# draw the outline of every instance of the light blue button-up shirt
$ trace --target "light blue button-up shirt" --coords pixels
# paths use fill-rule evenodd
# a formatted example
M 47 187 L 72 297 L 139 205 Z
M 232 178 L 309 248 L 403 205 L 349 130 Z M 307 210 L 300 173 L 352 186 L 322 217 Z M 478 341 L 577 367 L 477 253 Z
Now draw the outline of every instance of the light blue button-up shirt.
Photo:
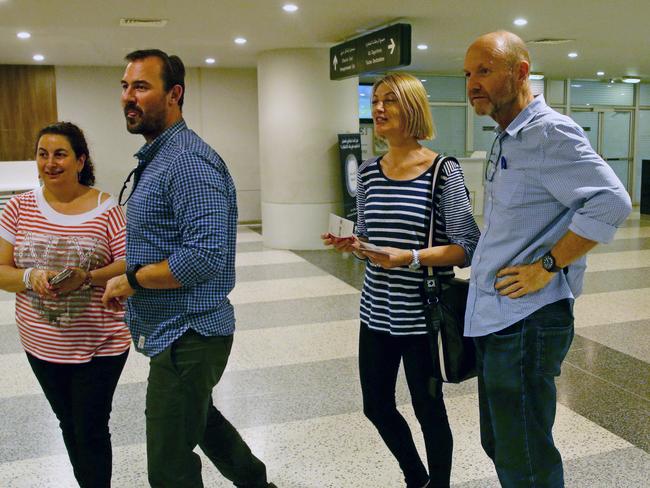
M 540 94 L 503 130 L 499 129 L 487 164 L 484 210 L 484 227 L 472 261 L 470 286 L 465 321 L 465 336 L 483 336 L 506 328 L 546 305 L 565 298 L 574 299 L 581 293 L 586 263 L 585 256 L 571 263 L 567 272 L 557 272 L 547 286 L 536 292 L 514 299 L 499 295 L 495 287 L 497 271 L 505 267 L 533 263 L 550 250 L 568 230 L 588 239 L 602 243 L 611 241 L 618 227 L 631 212 L 631 202 L 627 192 L 613 171 L 592 148 L 582 129 L 571 119 L 551 109 Z

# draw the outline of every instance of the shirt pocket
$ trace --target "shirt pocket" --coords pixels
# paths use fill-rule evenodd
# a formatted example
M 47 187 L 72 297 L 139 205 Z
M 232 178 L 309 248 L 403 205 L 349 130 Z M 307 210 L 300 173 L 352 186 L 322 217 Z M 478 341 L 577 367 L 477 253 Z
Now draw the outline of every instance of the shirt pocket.
M 525 171 L 521 169 L 505 169 L 499 168 L 492 184 L 492 194 L 495 205 L 501 207 L 517 207 L 523 204 L 524 197 Z

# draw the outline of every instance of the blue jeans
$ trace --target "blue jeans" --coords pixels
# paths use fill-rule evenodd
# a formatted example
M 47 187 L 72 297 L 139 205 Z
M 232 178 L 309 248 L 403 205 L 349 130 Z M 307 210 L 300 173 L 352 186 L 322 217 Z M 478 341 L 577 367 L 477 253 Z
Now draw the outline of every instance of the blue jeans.
M 560 488 L 564 486 L 563 470 L 561 456 L 554 444 L 552 432 L 556 411 L 556 396 L 555 377 L 560 375 L 561 364 L 567 353 L 574 335 L 572 300 L 565 299 L 545 306 L 522 320 L 498 332 L 476 339 L 479 394 L 481 441 L 484 450 L 493 461 L 502 487 L 507 488 Z

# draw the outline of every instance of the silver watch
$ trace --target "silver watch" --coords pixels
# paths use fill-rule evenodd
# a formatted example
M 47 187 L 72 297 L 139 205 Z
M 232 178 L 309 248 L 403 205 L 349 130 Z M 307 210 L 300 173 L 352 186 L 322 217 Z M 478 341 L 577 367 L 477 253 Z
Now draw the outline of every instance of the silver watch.
M 412 251 L 411 249 L 412 255 L 412 261 L 408 264 L 409 269 L 414 270 L 419 270 L 421 266 L 420 260 L 419 259 L 419 255 L 417 250 L 413 249 Z

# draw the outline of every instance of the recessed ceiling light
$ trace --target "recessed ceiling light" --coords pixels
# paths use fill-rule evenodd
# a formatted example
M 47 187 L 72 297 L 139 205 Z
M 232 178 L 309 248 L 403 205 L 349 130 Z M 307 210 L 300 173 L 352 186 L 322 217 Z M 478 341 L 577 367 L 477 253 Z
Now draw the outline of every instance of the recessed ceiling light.
M 595 74 L 598 76 L 604 76 L 605 74 L 605 72 L 603 71 L 599 71 Z
M 21 39 L 29 39 L 31 36 L 32 35 L 28 32 L 22 31 L 24 32 L 19 32 L 17 33 L 17 37 Z
M 578 53 L 574 52 L 570 52 L 569 54 L 568 52 L 568 57 L 573 58 L 574 58 L 578 57 Z
M 205 62 L 207 64 L 213 64 L 217 61 L 213 58 L 209 58 L 211 57 L 207 58 L 206 57 Z
M 634 77 L 623 77 L 622 81 L 625 83 L 636 84 L 636 83 L 640 83 L 640 78 Z
M 284 11 L 292 13 L 297 11 L 298 10 L 298 6 L 294 4 L 286 4 L 282 7 Z
M 513 21 L 514 25 L 520 26 L 524 26 L 527 25 L 528 21 L 526 19 L 522 18 L 518 18 Z
M 424 44 L 418 44 L 417 47 L 418 50 L 426 50 L 428 49 L 428 45 Z
M 538 73 L 532 73 L 529 75 L 529 79 L 532 80 L 543 80 L 544 78 L 544 74 Z
M 242 37 L 238 37 L 234 39 L 234 41 L 235 43 L 241 45 L 245 44 L 248 41 L 244 38 Z
M 44 55 L 40 54 L 36 54 L 33 56 L 33 60 L 35 61 L 39 61 L 39 62 L 44 60 L 45 59 Z

